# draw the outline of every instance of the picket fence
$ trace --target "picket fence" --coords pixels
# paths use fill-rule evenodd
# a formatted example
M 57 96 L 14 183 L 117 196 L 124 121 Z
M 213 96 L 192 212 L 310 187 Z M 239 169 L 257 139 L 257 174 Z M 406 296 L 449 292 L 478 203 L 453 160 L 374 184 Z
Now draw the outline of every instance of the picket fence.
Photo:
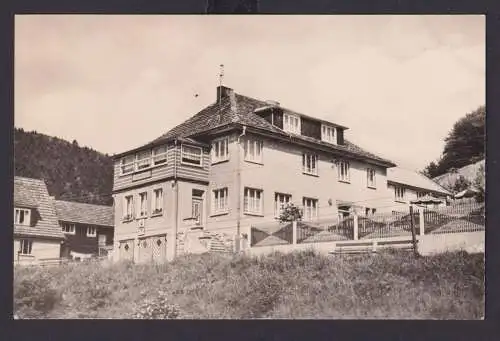
M 353 242 L 369 245 L 375 244 L 379 246 L 384 245 L 388 247 L 395 246 L 406 247 L 412 243 L 412 228 L 410 210 L 405 211 L 396 211 L 365 216 L 359 216 L 355 215 L 341 220 L 332 218 L 282 223 L 276 222 L 252 225 L 250 231 L 250 248 L 254 248 L 284 245 L 316 244 L 328 242 L 341 247 Z M 465 203 L 465 204 L 435 208 L 414 207 L 413 214 L 413 225 L 417 236 L 483 231 L 485 230 L 485 203 Z

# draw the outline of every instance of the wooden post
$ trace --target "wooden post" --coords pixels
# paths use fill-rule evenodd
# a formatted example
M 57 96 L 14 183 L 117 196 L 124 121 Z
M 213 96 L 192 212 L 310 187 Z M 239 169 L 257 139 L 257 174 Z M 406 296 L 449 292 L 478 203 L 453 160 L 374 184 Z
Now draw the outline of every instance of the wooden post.
M 417 242 L 416 237 L 416 233 L 414 221 L 413 216 L 413 205 L 410 205 L 409 212 L 410 210 L 410 223 L 411 227 L 412 239 L 413 247 L 415 256 L 418 257 Z
M 297 244 L 297 220 L 294 219 L 292 222 L 292 244 L 295 245 Z
M 358 240 L 358 215 L 355 213 L 353 217 L 353 240 Z
M 424 207 L 421 207 L 419 210 L 419 222 L 420 232 L 420 236 L 423 236 L 425 234 L 424 213 Z

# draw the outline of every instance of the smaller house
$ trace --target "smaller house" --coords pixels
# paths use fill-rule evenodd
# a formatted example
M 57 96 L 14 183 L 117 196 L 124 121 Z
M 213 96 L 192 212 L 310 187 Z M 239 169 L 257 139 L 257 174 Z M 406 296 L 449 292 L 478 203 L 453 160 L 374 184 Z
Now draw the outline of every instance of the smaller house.
M 434 181 L 419 172 L 399 167 L 394 167 L 387 170 L 387 182 L 389 191 L 393 198 L 395 205 L 399 205 L 407 207 L 410 202 L 424 197 L 429 196 L 442 200 L 442 203 L 430 205 L 435 207 L 442 206 L 446 206 L 453 194 Z
M 14 182 L 14 262 L 18 264 L 25 264 L 36 263 L 41 260 L 59 258 L 61 246 L 64 236 L 58 224 L 56 213 L 53 201 L 49 195 L 46 184 L 43 180 L 15 176 Z
M 96 256 L 107 256 L 113 247 L 114 223 L 114 210 L 112 206 L 97 205 L 91 204 L 72 202 L 59 200 L 55 200 L 55 204 L 57 215 L 59 222 L 59 228 L 65 236 L 65 240 L 61 247 L 61 257 L 79 260 Z

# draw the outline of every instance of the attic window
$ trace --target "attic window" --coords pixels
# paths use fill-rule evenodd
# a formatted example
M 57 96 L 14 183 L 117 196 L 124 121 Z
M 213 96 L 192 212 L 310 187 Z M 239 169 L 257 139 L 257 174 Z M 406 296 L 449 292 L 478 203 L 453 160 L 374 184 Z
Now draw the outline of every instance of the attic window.
M 30 211 L 29 209 L 15 208 L 14 213 L 14 218 L 15 224 L 29 226 L 31 221 L 30 218 Z
M 300 134 L 301 132 L 301 124 L 300 117 L 296 115 L 287 114 L 283 114 L 283 129 L 287 132 L 293 133 L 296 134 Z
M 326 142 L 334 144 L 336 144 L 337 141 L 336 140 L 335 127 L 330 126 L 328 125 L 322 124 L 322 128 L 321 139 Z

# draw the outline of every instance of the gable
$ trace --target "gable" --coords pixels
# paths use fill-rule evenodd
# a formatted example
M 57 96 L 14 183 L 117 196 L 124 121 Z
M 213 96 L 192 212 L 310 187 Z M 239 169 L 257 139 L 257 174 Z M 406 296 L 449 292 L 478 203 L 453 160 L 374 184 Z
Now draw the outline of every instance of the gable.
M 32 209 L 32 222 L 31 226 L 25 225 L 14 224 L 14 234 L 31 236 L 35 236 L 51 238 L 64 238 L 58 223 L 53 200 L 49 195 L 45 182 L 42 180 L 19 177 L 15 177 L 14 182 L 14 207 L 27 207 Z

